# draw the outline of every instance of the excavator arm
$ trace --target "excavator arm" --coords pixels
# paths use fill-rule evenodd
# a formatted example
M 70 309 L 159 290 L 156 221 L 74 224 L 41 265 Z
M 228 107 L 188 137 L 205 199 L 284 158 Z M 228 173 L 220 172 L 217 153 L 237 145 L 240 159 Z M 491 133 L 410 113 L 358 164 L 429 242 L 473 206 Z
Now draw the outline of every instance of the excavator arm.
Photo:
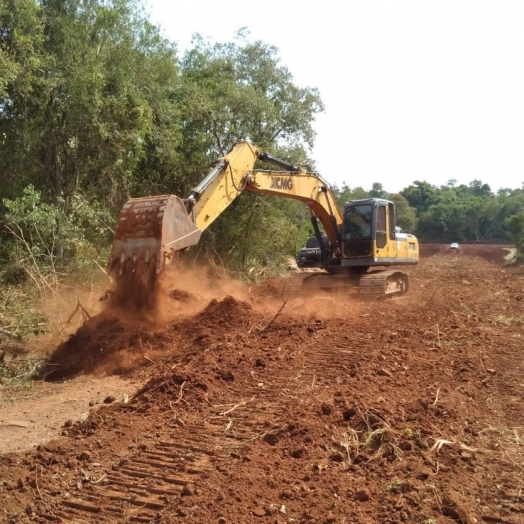
M 307 172 L 303 167 L 280 160 L 262 152 L 251 143 L 243 141 L 237 143 L 229 153 L 217 161 L 214 167 L 185 200 L 171 194 L 133 199 L 126 202 L 118 218 L 109 264 L 109 273 L 116 282 L 115 299 L 119 305 L 136 309 L 155 308 L 151 302 L 156 294 L 157 277 L 176 252 L 198 243 L 202 232 L 240 195 L 245 191 L 261 193 L 299 200 L 308 206 L 318 235 L 317 219 L 321 222 L 332 247 L 330 255 L 340 254 L 341 245 L 340 228 L 343 220 L 330 186 L 318 174 Z M 258 170 L 253 169 L 257 160 L 272 163 L 286 171 Z
M 335 199 L 328 184 L 318 174 L 307 172 L 300 166 L 283 161 L 263 152 L 248 142 L 238 142 L 229 154 L 221 159 L 210 173 L 192 192 L 185 203 L 194 214 L 194 223 L 202 232 L 244 191 L 261 193 L 299 200 L 308 206 L 312 214 L 320 220 L 333 246 L 339 242 L 338 227 L 343 221 Z M 257 159 L 274 164 L 284 169 L 284 171 L 273 171 L 253 170 Z

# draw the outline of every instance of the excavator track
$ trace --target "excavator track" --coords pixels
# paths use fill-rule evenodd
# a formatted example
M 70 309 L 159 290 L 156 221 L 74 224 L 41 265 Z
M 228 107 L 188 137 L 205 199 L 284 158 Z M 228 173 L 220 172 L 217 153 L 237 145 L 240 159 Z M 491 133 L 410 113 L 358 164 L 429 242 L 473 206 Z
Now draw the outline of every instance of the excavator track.
M 303 284 L 305 279 L 312 275 L 309 273 L 299 273 L 288 277 L 281 279 L 281 284 L 280 289 L 283 299 L 287 301 L 302 297 L 304 295 L 304 291 Z
M 367 300 L 405 295 L 409 288 L 408 274 L 400 271 L 376 271 L 362 276 L 356 275 L 351 275 L 320 273 L 301 273 L 282 279 L 280 288 L 283 296 L 286 300 L 292 300 L 314 292 L 327 291 L 341 291 L 347 293 L 353 291 L 356 298 Z
M 399 296 L 405 294 L 409 288 L 409 283 L 407 274 L 400 271 L 383 271 L 363 275 L 360 279 L 359 286 L 359 297 L 371 299 L 386 297 Z

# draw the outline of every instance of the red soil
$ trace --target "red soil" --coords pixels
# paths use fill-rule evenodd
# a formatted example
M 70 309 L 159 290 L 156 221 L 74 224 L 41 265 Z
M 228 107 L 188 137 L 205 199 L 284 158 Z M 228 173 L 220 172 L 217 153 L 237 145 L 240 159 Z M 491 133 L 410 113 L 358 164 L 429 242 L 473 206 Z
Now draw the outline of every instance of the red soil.
M 94 409 L 87 420 L 64 426 L 61 438 L 26 454 L 8 454 L 0 457 L 0 490 L 6 522 L 176 523 L 181 522 L 220 523 L 255 522 L 288 523 L 432 523 L 521 522 L 524 511 L 524 425 L 523 394 L 524 282 L 498 267 L 507 251 L 477 244 L 453 254 L 446 248 L 421 247 L 424 258 L 410 272 L 411 292 L 400 299 L 363 304 L 326 296 L 290 303 L 278 317 L 279 302 L 261 312 L 259 302 L 228 297 L 210 302 L 204 309 L 153 328 L 111 317 L 93 318 L 57 352 L 62 378 L 81 372 L 116 372 L 147 375 L 149 380 L 128 403 L 115 403 Z M 185 305 L 191 296 L 175 293 L 171 299 L 182 298 Z

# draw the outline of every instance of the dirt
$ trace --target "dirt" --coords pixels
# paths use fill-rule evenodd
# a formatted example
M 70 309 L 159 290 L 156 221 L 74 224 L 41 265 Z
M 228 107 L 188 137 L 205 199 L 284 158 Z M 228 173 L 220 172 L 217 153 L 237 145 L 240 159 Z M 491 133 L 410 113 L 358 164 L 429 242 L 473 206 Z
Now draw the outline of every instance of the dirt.
M 139 379 L 127 380 L 117 376 L 110 376 L 103 379 L 84 376 L 57 385 L 39 381 L 31 387 L 22 391 L 22 395 L 17 391 L 19 397 L 17 401 L 13 398 L 13 387 L 8 397 L 6 387 L 3 396 L 0 388 L 0 454 L 30 450 L 59 436 L 62 432 L 62 427 L 65 422 L 71 423 L 87 418 L 90 410 L 103 404 L 117 401 L 122 403 L 125 397 L 130 398 L 142 383 Z
M 477 243 L 473 244 L 460 244 L 458 249 L 452 250 L 448 244 L 420 244 L 420 253 L 422 257 L 432 256 L 436 254 L 452 254 L 456 256 L 474 256 L 499 265 L 509 265 L 515 249 L 510 245 L 486 244 Z
M 507 246 L 473 245 L 454 253 L 445 246 L 422 248 L 422 262 L 410 271 L 411 288 L 407 297 L 364 304 L 332 294 L 291 301 L 284 306 L 261 287 L 245 289 L 237 283 L 197 292 L 187 279 L 170 293 L 166 317 L 155 325 L 112 314 L 91 319 L 58 350 L 56 379 L 84 375 L 71 381 L 40 384 L 40 420 L 56 405 L 53 394 L 72 399 L 75 391 L 92 390 L 85 398 L 94 401 L 87 416 L 73 418 L 65 408 L 56 439 L 40 443 L 35 450 L 0 455 L 0 493 L 4 522 L 141 522 L 396 523 L 524 523 L 524 343 L 524 281 L 506 269 Z M 114 372 L 134 381 L 135 394 L 124 403 L 122 390 L 111 403 L 103 404 L 104 384 L 117 379 Z M 21 402 L 0 410 L 0 419 L 5 420 L 5 409 L 24 408 Z M 84 414 L 85 405 L 73 410 Z

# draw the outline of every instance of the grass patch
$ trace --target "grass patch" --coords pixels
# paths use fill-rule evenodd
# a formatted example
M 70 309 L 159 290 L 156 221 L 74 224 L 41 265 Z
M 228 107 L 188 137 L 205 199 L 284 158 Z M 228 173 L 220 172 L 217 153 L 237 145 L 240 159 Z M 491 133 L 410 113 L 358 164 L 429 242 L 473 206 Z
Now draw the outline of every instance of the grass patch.
M 32 388 L 35 379 L 39 377 L 45 365 L 45 360 L 34 357 L 30 355 L 22 357 L 11 357 L 8 353 L 4 352 L 0 355 L 0 383 L 7 386 L 28 389 Z
M 524 316 L 510 317 L 505 316 L 503 315 L 499 315 L 494 319 L 496 323 L 497 323 L 505 325 L 520 324 L 524 323 Z
M 395 492 L 401 487 L 402 483 L 401 481 L 395 480 L 394 482 L 388 483 L 384 485 L 384 490 L 386 491 L 390 491 Z

